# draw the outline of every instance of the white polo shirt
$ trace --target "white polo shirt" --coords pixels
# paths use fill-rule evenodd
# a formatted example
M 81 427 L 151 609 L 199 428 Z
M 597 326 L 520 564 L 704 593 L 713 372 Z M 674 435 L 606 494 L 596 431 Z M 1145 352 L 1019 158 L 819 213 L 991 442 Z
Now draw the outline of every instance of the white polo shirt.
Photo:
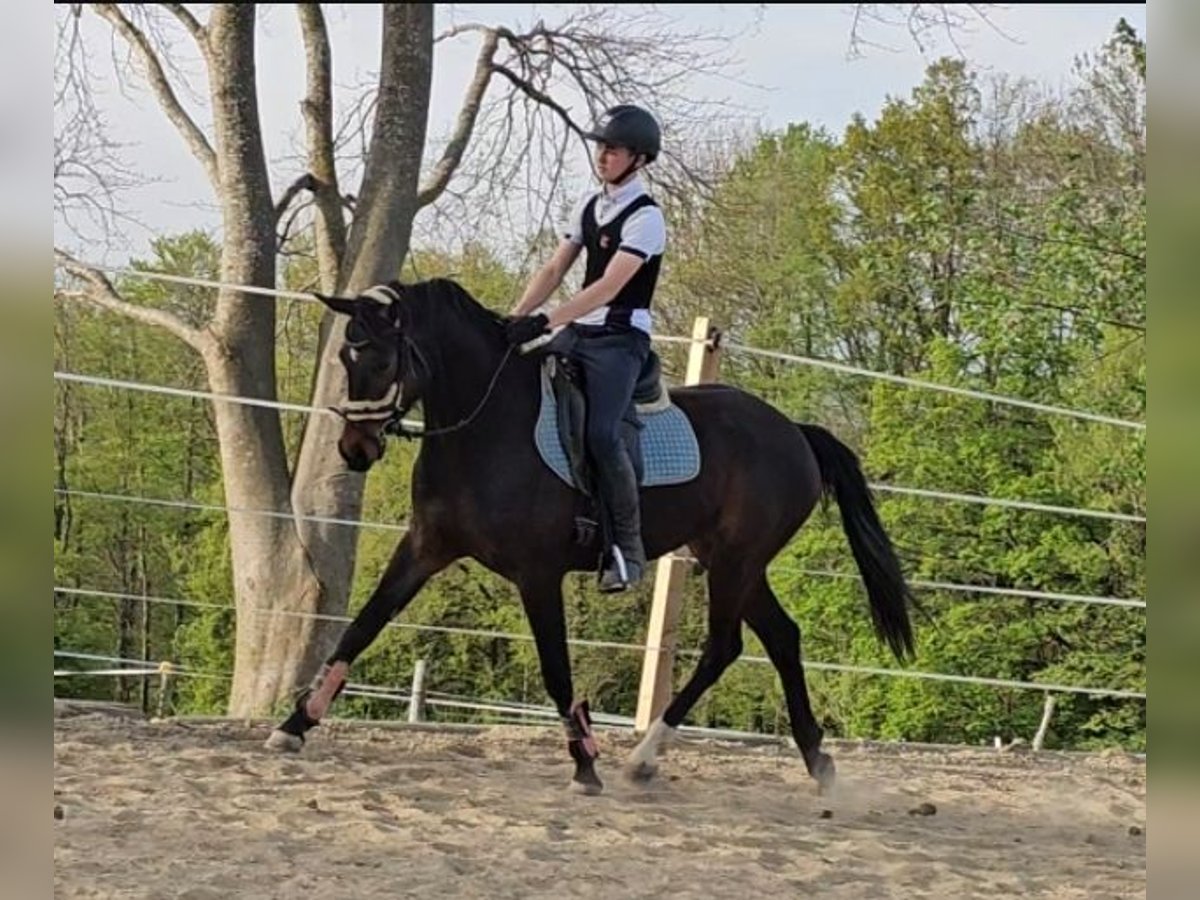
M 587 193 L 576 206 L 563 233 L 564 238 L 579 246 L 583 245 L 583 214 L 589 202 L 598 195 L 593 212 L 599 227 L 611 221 L 630 203 L 647 192 L 641 174 L 635 174 L 630 180 L 615 189 L 606 184 L 601 191 Z M 665 218 L 658 206 L 647 206 L 634 212 L 622 225 L 618 250 L 626 250 L 645 261 L 664 252 L 666 244 Z M 609 309 L 607 305 L 603 305 L 576 319 L 581 324 L 604 325 Z M 651 314 L 649 309 L 633 310 L 632 324 L 647 333 L 651 332 Z

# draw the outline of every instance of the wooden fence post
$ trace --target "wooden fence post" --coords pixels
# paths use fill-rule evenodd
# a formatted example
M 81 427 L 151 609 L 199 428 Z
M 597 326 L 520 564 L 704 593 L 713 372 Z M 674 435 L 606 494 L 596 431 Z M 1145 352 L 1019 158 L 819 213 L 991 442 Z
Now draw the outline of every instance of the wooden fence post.
M 174 673 L 174 665 L 169 661 L 161 661 L 158 670 L 160 676 L 159 693 L 157 704 L 157 718 L 161 719 L 165 717 L 166 710 L 170 708 L 171 677 Z
M 644 733 L 666 708 L 671 696 L 678 619 L 686 576 L 691 562 L 672 553 L 660 557 L 657 563 L 651 612 L 647 633 L 642 675 L 635 719 L 635 731 Z M 706 316 L 695 319 L 684 384 L 691 385 L 717 381 L 720 359 L 719 334 Z
M 407 719 L 409 723 L 419 723 L 425 720 L 425 712 L 426 690 L 425 684 L 427 667 L 426 659 L 418 659 L 415 664 L 411 688 Z
M 1044 742 L 1056 704 L 1056 698 L 1054 694 L 1048 691 L 1045 694 L 1043 715 L 1040 723 L 1032 742 L 1032 750 L 1037 751 L 1042 750 Z

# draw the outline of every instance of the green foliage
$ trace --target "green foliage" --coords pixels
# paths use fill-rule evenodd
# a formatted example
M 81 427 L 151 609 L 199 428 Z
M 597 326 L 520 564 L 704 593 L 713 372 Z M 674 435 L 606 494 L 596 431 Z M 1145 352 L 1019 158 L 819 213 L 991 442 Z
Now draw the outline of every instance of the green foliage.
M 73 491 L 200 502 L 220 503 L 219 470 L 210 412 L 205 402 L 56 381 L 55 432 L 55 586 L 141 597 L 177 597 L 191 574 L 211 564 L 194 552 L 208 524 L 184 510 L 81 496 Z M 56 309 L 55 367 L 105 377 L 200 389 L 206 388 L 203 368 L 194 355 L 171 336 L 80 304 L 62 303 Z M 64 651 L 152 661 L 172 659 L 175 634 L 192 616 L 188 609 L 137 600 L 61 593 L 55 595 L 55 647 Z M 211 299 L 209 291 L 129 278 L 118 286 L 131 302 L 166 309 L 194 323 L 203 320 Z M 180 274 L 215 277 L 217 248 L 204 234 L 192 234 L 154 242 L 156 258 L 147 266 Z M 151 694 L 140 697 L 140 680 L 73 677 L 66 688 L 86 696 L 151 701 Z
M 1079 61 L 1079 86 L 1062 99 L 1047 99 L 1026 85 L 981 87 L 961 62 L 938 62 L 909 100 L 890 99 L 876 121 L 854 120 L 838 143 L 797 126 L 763 138 L 732 166 L 700 228 L 710 237 L 683 242 L 690 252 L 672 263 L 671 297 L 698 310 L 713 307 L 704 294 L 733 307 L 723 318 L 732 341 L 1137 420 L 1145 417 L 1145 269 L 1144 94 L 1136 36 L 1123 28 L 1095 58 Z M 824 423 L 857 448 L 871 481 L 1138 514 L 1145 514 L 1144 433 L 727 353 L 722 378 L 750 388 L 796 418 Z M 879 494 L 880 512 L 911 578 L 929 581 L 1132 598 L 1144 597 L 1145 526 Z M 918 671 L 1144 691 L 1145 615 L 1138 610 L 921 589 L 918 594 L 930 620 L 918 620 Z M 817 717 L 835 734 L 963 742 L 1031 735 L 1041 716 L 1042 697 L 1032 692 L 908 678 L 884 678 L 809 670 Z M 772 566 L 775 590 L 803 628 L 806 660 L 870 666 L 895 666 L 869 632 L 864 598 L 855 581 L 828 575 L 855 571 L 836 516 L 816 515 Z M 1076 695 L 1062 699 L 1046 742 L 1052 746 L 1145 745 L 1145 704 Z M 730 719 L 751 728 L 759 713 L 726 676 L 698 711 L 744 709 Z

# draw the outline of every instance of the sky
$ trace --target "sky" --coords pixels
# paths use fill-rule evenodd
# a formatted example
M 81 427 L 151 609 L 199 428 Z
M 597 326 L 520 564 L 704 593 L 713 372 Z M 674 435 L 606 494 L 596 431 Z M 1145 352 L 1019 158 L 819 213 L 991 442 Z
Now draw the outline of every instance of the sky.
M 729 36 L 728 51 L 735 64 L 722 77 L 697 79 L 689 89 L 698 98 L 726 100 L 765 130 L 805 120 L 839 134 L 856 112 L 872 120 L 889 97 L 906 97 L 921 82 L 926 65 L 941 55 L 961 53 L 975 70 L 1027 77 L 1057 88 L 1068 84 L 1073 59 L 1107 41 L 1119 17 L 1124 17 L 1144 36 L 1147 10 L 1142 4 L 1024 5 L 989 10 L 990 25 L 976 21 L 957 36 L 958 50 L 939 33 L 922 50 L 903 30 L 869 26 L 864 37 L 888 47 L 867 46 L 854 59 L 849 52 L 853 5 L 791 5 L 681 5 L 659 10 L 687 30 L 721 31 Z M 148 92 L 135 81 L 122 87 L 111 62 L 125 53 L 103 22 L 91 15 L 80 20 L 91 56 L 99 103 L 131 169 L 154 180 L 124 195 L 124 205 L 141 224 L 126 227 L 124 246 L 106 248 L 95 243 L 81 251 L 96 262 L 119 263 L 131 255 L 146 255 L 151 238 L 198 227 L 217 232 L 220 219 L 204 173 Z M 275 195 L 301 170 L 288 157 L 298 153 L 302 128 L 298 105 L 304 90 L 304 65 L 296 16 L 290 5 L 265 6 L 258 24 L 258 94 Z M 379 7 L 327 4 L 325 9 L 333 50 L 336 102 L 348 102 L 355 86 L 368 81 L 377 68 L 380 22 Z M 478 38 L 470 35 L 436 46 L 429 126 L 431 137 L 449 132 L 474 63 Z M 435 32 L 454 22 L 482 21 L 520 27 L 543 17 L 548 23 L 563 15 L 562 5 L 522 4 L 481 5 L 439 5 Z M 203 127 L 208 125 L 202 64 L 185 56 L 179 66 L 191 79 L 194 91 L 182 93 L 183 102 Z M 55 244 L 81 248 L 55 216 Z

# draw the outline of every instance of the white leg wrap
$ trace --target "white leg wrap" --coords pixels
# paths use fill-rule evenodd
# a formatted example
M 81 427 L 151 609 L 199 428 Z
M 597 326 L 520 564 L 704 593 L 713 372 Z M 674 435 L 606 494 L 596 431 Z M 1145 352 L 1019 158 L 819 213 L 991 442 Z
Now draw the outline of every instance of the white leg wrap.
M 668 743 L 673 739 L 676 733 L 676 729 L 666 725 L 660 717 L 653 723 L 642 740 L 630 755 L 629 763 L 634 766 L 644 765 L 652 768 L 655 765 L 658 751 L 661 745 Z

